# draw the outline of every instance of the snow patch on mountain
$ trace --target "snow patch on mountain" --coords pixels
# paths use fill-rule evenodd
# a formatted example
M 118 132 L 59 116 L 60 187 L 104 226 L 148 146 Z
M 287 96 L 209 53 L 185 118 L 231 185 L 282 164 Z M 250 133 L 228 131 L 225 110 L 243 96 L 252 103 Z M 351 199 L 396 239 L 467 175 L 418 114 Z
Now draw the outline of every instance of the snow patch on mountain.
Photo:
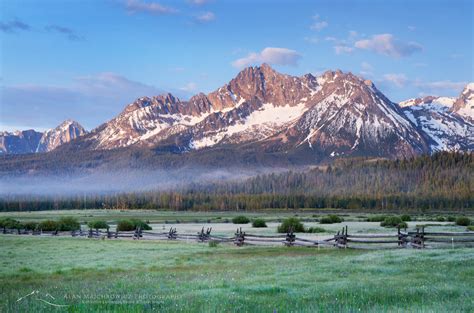
M 190 149 L 200 149 L 218 144 L 220 142 L 224 139 L 229 138 L 237 134 L 241 134 L 248 138 L 258 139 L 260 140 L 267 137 L 268 133 L 273 134 L 276 130 L 300 117 L 307 109 L 305 102 L 302 102 L 295 106 L 275 106 L 271 103 L 266 103 L 262 105 L 262 107 L 254 111 L 244 119 L 233 124 L 212 135 L 197 139 L 193 139 L 190 144 Z

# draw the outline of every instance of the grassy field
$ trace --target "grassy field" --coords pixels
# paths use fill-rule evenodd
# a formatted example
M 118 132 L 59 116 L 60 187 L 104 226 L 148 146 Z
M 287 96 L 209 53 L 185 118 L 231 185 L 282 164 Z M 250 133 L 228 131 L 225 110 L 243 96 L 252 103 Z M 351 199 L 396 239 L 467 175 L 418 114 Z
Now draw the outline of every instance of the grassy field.
M 247 247 L 239 248 L 229 245 L 210 247 L 206 244 L 192 244 L 156 241 L 107 240 L 1 235 L 0 240 L 0 312 L 94 312 L 132 312 L 155 311 L 186 312 L 418 312 L 474 312 L 474 249 L 368 251 L 275 247 Z

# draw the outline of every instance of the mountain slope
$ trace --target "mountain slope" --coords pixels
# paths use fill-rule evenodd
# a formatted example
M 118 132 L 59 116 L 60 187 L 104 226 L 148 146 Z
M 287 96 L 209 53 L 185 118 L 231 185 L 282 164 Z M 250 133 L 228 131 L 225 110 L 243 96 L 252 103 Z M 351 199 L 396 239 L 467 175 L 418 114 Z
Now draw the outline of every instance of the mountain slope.
M 9 132 L 0 132 L 0 154 L 25 154 L 39 152 L 46 152 L 51 151 L 64 144 L 85 134 L 86 132 L 84 128 L 77 122 L 70 120 L 66 120 L 58 126 L 56 128 L 48 130 L 43 133 L 32 130 Z
M 465 106 L 456 109 L 455 104 L 465 102 L 460 100 L 466 92 L 464 91 L 459 98 L 437 97 L 430 96 L 422 98 L 412 99 L 400 103 L 406 116 L 416 125 L 419 130 L 425 137 L 429 143 L 431 152 L 440 151 L 455 150 L 470 151 L 474 150 L 474 125 L 469 118 L 462 114 L 458 114 Z
M 307 149 L 311 152 L 329 157 L 344 155 L 361 155 L 395 157 L 411 156 L 429 151 L 427 143 L 397 105 L 388 100 L 373 84 L 348 73 L 329 71 L 317 78 L 309 74 L 297 77 L 278 73 L 268 65 L 246 68 L 227 84 L 208 95 L 199 94 L 184 102 L 170 94 L 141 98 L 126 107 L 120 115 L 94 130 L 75 144 L 88 149 L 110 149 L 138 145 L 179 152 L 195 150 L 221 145 L 252 143 L 260 143 L 265 151 L 287 151 L 297 149 Z

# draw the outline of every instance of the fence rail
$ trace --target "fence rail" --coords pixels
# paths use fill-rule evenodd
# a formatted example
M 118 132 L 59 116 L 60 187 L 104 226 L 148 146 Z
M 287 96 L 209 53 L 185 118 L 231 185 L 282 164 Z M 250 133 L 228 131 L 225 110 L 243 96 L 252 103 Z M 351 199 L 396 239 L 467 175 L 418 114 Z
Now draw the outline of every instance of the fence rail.
M 267 235 L 253 234 L 248 234 L 242 231 L 242 228 L 238 228 L 234 235 L 230 237 L 212 234 L 212 228 L 202 228 L 200 232 L 194 233 L 178 233 L 177 228 L 170 228 L 168 232 L 160 232 L 144 231 L 139 228 L 133 231 L 115 231 L 94 229 L 69 231 L 51 231 L 16 229 L 3 228 L 0 232 L 4 234 L 44 236 L 65 236 L 110 239 L 159 240 L 174 240 L 204 242 L 232 243 L 238 246 L 248 245 L 259 246 L 281 244 L 288 246 L 297 246 L 316 247 L 320 246 L 342 248 L 368 249 L 413 248 L 417 249 L 442 247 L 448 245 L 474 247 L 474 232 L 425 232 L 425 227 L 420 227 L 413 231 L 402 231 L 399 227 L 395 234 L 350 234 L 346 225 L 338 232 L 329 238 L 320 240 L 298 237 L 291 228 L 284 234 Z

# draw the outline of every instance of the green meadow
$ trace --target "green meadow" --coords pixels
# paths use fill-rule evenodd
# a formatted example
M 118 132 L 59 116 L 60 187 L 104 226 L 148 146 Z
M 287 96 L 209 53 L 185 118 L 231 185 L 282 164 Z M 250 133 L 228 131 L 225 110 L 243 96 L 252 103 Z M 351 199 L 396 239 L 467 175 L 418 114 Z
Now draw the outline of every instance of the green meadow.
M 371 251 L 285 247 L 236 247 L 227 243 L 212 247 L 206 244 L 158 241 L 107 240 L 63 237 L 44 237 L 0 235 L 0 312 L 172 312 L 474 312 L 474 249 L 405 250 Z

